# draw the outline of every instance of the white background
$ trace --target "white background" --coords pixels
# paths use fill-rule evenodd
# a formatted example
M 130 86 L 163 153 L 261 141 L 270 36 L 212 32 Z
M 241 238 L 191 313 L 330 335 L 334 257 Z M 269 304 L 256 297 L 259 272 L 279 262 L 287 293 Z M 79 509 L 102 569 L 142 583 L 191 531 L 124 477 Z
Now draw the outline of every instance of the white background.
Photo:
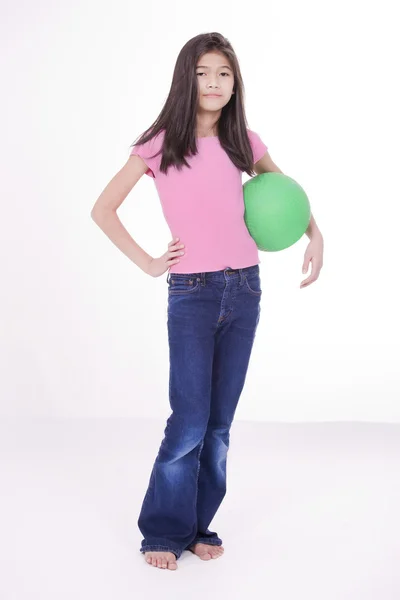
M 292 1 L 239 3 L 211 2 L 77 2 L 1 2 L 1 166 L 1 392 L 0 415 L 4 417 L 166 417 L 170 412 L 168 401 L 167 288 L 166 275 L 156 280 L 144 274 L 116 248 L 90 218 L 91 208 L 104 187 L 129 157 L 130 145 L 155 119 L 167 97 L 177 54 L 186 41 L 199 33 L 219 31 L 230 40 L 238 56 L 245 84 L 248 125 L 262 137 L 279 168 L 304 186 L 325 241 L 324 266 L 317 282 L 300 291 L 301 269 L 308 238 L 279 253 L 261 253 L 262 313 L 246 384 L 235 419 L 263 421 L 400 421 L 399 328 L 399 173 L 398 64 L 398 28 L 393 3 Z M 153 256 L 162 255 L 171 238 L 152 179 L 145 175 L 130 193 L 118 213 L 131 235 Z

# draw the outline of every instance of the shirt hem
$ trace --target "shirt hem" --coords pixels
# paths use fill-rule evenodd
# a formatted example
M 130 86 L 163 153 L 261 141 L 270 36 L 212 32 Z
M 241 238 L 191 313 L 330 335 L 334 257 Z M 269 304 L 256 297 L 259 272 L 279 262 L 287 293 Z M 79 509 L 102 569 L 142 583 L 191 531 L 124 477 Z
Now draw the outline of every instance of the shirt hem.
M 227 268 L 235 270 L 238 269 L 242 269 L 246 268 L 260 264 L 260 258 L 255 262 L 252 260 L 245 263 L 239 263 L 228 264 L 227 266 L 223 267 L 216 268 L 215 265 L 201 265 L 199 268 L 199 265 L 194 265 L 191 269 L 185 266 L 184 270 L 180 270 L 176 268 L 176 266 L 171 267 L 169 271 L 172 275 L 173 273 L 180 274 L 187 274 L 209 272 L 214 272 L 221 271 Z

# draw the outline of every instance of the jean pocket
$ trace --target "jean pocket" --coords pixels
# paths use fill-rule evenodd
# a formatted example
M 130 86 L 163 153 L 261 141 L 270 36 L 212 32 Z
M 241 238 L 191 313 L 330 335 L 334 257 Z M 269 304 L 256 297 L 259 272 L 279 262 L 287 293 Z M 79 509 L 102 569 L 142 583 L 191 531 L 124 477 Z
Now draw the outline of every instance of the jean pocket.
M 194 292 L 199 289 L 200 285 L 200 279 L 191 277 L 178 277 L 171 275 L 168 286 L 168 293 L 171 295 L 189 294 Z
M 246 275 L 245 280 L 246 286 L 249 292 L 256 296 L 260 296 L 262 295 L 261 284 L 260 276 L 257 274 L 250 276 Z

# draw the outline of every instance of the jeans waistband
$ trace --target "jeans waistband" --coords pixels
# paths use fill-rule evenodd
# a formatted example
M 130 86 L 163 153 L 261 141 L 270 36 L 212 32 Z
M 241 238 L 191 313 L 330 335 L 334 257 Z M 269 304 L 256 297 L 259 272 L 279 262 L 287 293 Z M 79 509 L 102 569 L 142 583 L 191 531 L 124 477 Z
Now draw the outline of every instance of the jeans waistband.
M 213 280 L 229 279 L 239 277 L 242 281 L 245 275 L 259 274 L 259 265 L 257 264 L 245 268 L 233 269 L 229 267 L 219 271 L 203 272 L 179 273 L 168 273 L 167 278 L 167 283 L 173 275 L 174 279 L 184 278 L 189 277 L 199 279 L 204 284 L 206 280 L 212 281 Z

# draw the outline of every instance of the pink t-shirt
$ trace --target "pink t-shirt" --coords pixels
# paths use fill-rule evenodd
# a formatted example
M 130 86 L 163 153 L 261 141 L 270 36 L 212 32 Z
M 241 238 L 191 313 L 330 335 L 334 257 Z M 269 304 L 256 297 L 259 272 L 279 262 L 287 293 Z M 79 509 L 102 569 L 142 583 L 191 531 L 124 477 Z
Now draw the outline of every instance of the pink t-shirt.
M 167 174 L 160 172 L 161 154 L 154 158 L 149 158 L 161 148 L 164 134 L 163 130 L 145 144 L 134 146 L 130 154 L 139 155 L 149 168 L 145 174 L 153 177 L 165 218 L 173 238 L 180 237 L 179 244 L 185 244 L 185 254 L 180 257 L 180 262 L 171 266 L 170 273 L 196 273 L 222 270 L 229 267 L 233 269 L 243 268 L 260 263 L 257 244 L 250 235 L 244 220 L 244 206 L 242 180 L 242 172 L 233 164 L 228 155 L 221 146 L 217 136 L 197 138 L 198 155 L 185 157 L 191 168 L 183 166 L 181 171 L 173 167 L 169 167 Z M 264 154 L 268 148 L 256 133 L 248 128 L 248 132 L 255 164 Z

